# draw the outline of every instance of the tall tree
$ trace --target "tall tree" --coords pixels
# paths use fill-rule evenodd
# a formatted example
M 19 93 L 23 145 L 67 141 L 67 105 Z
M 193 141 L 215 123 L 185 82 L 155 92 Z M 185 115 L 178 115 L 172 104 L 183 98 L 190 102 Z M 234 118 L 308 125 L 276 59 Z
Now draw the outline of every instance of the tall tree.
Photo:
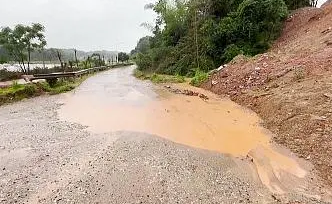
M 18 62 L 22 72 L 26 73 L 30 73 L 31 52 L 42 49 L 46 46 L 46 42 L 44 34 L 44 27 L 40 24 L 32 24 L 32 26 L 26 26 L 19 24 L 13 29 L 6 27 L 2 28 L 0 32 L 0 45 L 2 45 L 13 59 Z
M 32 26 L 26 26 L 26 34 L 24 40 L 25 44 L 27 48 L 28 58 L 28 72 L 30 72 L 31 53 L 32 52 L 35 50 L 39 50 L 43 49 L 46 45 L 47 44 L 43 33 L 45 29 L 41 24 L 32 24 Z
M 118 54 L 118 60 L 123 63 L 124 62 L 129 60 L 129 55 L 127 53 L 121 52 Z

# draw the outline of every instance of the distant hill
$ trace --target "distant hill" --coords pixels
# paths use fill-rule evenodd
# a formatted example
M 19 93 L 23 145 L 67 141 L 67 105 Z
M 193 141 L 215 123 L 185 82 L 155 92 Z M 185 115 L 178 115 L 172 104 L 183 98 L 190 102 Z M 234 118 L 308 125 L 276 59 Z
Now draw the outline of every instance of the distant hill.
M 32 61 L 43 61 L 43 59 L 46 61 L 57 61 L 58 59 L 56 54 L 56 50 L 60 50 L 61 53 L 64 61 L 74 60 L 75 58 L 74 53 L 74 49 L 64 49 L 48 48 L 50 49 L 46 49 L 42 52 L 36 52 L 32 53 Z M 108 51 L 104 50 L 98 51 L 91 51 L 87 52 L 79 50 L 77 50 L 77 56 L 78 60 L 83 60 L 94 54 L 99 54 L 107 60 L 114 58 L 114 59 L 118 52 L 116 51 Z
M 41 52 L 36 51 L 31 54 L 31 60 L 41 62 L 41 61 L 52 62 L 58 61 L 56 50 L 60 50 L 62 57 L 64 61 L 74 60 L 75 59 L 74 54 L 74 49 L 65 49 L 49 48 L 47 49 L 46 49 Z M 99 54 L 107 60 L 115 59 L 115 56 L 120 52 L 114 51 L 108 51 L 104 50 L 98 51 L 91 51 L 87 52 L 79 50 L 77 50 L 77 56 L 78 60 L 83 60 L 87 58 L 93 54 Z M 2 60 L 1 59 L 5 59 L 11 61 L 11 60 L 6 51 L 4 48 L 0 47 L 0 62 Z

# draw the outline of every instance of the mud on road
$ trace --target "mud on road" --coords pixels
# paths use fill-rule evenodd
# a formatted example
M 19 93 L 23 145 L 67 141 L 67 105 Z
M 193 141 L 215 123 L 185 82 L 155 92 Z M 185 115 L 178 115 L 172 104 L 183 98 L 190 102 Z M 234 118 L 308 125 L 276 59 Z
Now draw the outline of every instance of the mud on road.
M 272 193 L 261 181 L 255 165 L 251 162 L 251 158 L 239 157 L 194 147 L 175 143 L 155 135 L 133 131 L 106 131 L 100 132 L 92 131 L 88 126 L 59 119 L 59 112 L 64 106 L 63 102 L 68 98 L 67 94 L 58 96 L 44 96 L 1 107 L 0 108 L 0 203 L 324 203 L 326 192 L 309 170 L 306 178 L 299 180 L 298 188 L 282 194 Z M 129 71 L 111 71 L 95 77 L 103 77 L 110 75 L 116 79 L 121 79 L 123 74 Z M 77 91 L 90 92 L 83 84 Z M 131 90 L 130 82 L 126 82 L 127 90 Z M 89 83 L 97 78 L 92 78 L 84 83 Z M 136 99 L 136 94 L 130 96 Z
M 37 98 L 1 108 L 1 112 L 0 191 L 0 203 L 91 203 L 95 202 L 104 203 L 170 203 L 191 201 L 196 203 L 233 201 L 231 202 L 266 200 L 271 200 L 271 196 L 260 196 L 269 193 L 261 186 L 254 186 L 250 176 L 242 169 L 237 168 L 237 164 L 230 158 L 214 153 L 198 150 L 175 144 L 151 135 L 132 132 L 120 132 L 105 134 L 92 134 L 85 131 L 85 127 L 75 124 L 59 121 L 56 114 L 59 104 L 54 104 L 57 96 Z

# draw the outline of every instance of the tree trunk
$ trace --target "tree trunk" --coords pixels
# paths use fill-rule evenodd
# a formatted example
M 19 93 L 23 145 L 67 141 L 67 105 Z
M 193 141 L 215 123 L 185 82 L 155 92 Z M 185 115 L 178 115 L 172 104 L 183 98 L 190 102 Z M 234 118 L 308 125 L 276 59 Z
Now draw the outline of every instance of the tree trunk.
M 23 56 L 21 60 L 24 70 L 24 73 L 27 74 L 28 74 L 27 71 L 24 61 L 24 60 Z
M 43 69 L 47 68 L 45 66 L 45 55 L 43 51 L 42 56 Z
M 60 52 L 57 50 L 57 56 L 60 63 L 61 67 L 63 71 L 64 72 L 65 72 L 64 65 L 62 61 L 62 57 Z
M 77 66 L 78 69 L 79 67 L 79 65 L 77 57 L 77 50 L 75 49 L 74 51 L 76 64 Z
M 30 68 L 31 54 L 31 50 L 29 46 L 28 51 L 28 70 L 27 68 L 28 75 L 30 72 Z
M 23 74 L 24 72 L 24 70 L 22 66 L 20 61 L 17 63 L 19 63 L 20 69 Z
M 26 73 L 26 72 L 23 66 L 22 65 L 21 61 L 22 61 L 19 56 L 15 53 L 12 55 L 14 57 L 15 61 L 19 63 L 20 69 L 22 73 Z

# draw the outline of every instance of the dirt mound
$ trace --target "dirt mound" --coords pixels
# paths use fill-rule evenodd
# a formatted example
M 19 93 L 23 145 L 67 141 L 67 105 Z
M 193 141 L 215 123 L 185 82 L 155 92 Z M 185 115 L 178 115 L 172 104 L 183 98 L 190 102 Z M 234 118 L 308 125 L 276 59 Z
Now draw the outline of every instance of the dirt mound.
M 332 186 L 332 105 L 332 5 L 328 4 L 321 9 L 315 8 L 305 8 L 295 11 L 286 22 L 281 36 L 275 43 L 268 53 L 258 55 L 248 60 L 235 60 L 220 71 L 212 75 L 209 81 L 202 86 L 218 94 L 229 95 L 233 100 L 254 110 L 264 119 L 266 127 L 275 133 L 275 141 L 285 145 L 300 156 L 314 163 L 321 176 Z
M 286 21 L 287 22 L 284 27 L 282 36 L 278 39 L 274 45 L 274 49 L 279 49 L 277 48 L 283 49 L 288 48 L 287 45 L 292 43 L 297 43 L 303 35 L 303 33 L 308 33 L 310 30 L 311 25 L 307 25 L 314 21 L 320 18 L 320 16 L 322 13 L 322 9 L 309 7 L 310 8 L 304 8 L 294 11 L 289 17 Z M 293 46 L 294 49 L 299 48 L 298 46 Z M 313 34 L 312 32 L 311 35 Z
M 329 0 L 325 2 L 321 7 L 323 8 L 327 6 L 331 6 L 332 2 L 332 0 Z

